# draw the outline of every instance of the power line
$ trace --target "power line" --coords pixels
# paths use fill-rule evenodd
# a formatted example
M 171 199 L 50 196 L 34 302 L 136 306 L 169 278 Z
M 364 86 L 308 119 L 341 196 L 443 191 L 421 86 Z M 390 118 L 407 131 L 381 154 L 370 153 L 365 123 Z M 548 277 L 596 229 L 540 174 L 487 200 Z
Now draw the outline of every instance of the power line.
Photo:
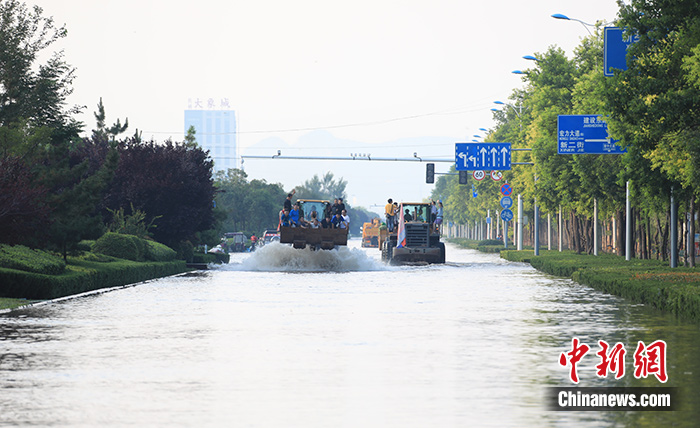
M 425 113 L 374 121 L 360 122 L 323 126 L 303 127 L 282 129 L 268 130 L 235 131 L 231 132 L 213 133 L 198 133 L 198 135 L 207 135 L 216 136 L 220 135 L 243 134 L 278 133 L 292 132 L 309 131 L 327 129 L 335 129 L 353 127 L 369 126 L 378 125 L 407 120 L 415 119 L 425 117 L 443 115 L 449 115 L 481 111 L 483 108 L 483 105 L 476 108 L 470 107 L 464 107 L 452 109 L 448 109 Z M 145 133 L 158 134 L 170 134 L 185 133 L 182 131 L 173 132 L 161 131 L 150 131 L 144 130 Z

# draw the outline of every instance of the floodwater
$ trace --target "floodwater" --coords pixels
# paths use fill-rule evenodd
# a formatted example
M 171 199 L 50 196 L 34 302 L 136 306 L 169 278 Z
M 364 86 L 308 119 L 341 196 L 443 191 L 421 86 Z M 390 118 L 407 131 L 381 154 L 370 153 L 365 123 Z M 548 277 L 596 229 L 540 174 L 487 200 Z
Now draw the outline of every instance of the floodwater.
M 0 315 L 0 426 L 81 427 L 580 427 L 697 426 L 700 416 L 700 326 L 538 271 L 525 264 L 504 261 L 497 256 L 448 246 L 446 265 L 394 267 L 381 264 L 378 249 L 362 249 L 352 240 L 350 247 L 334 251 L 299 251 L 276 243 L 251 254 L 235 254 L 228 265 L 92 295 L 39 305 Z M 677 387 L 681 407 L 674 411 L 613 412 L 609 411 L 563 412 L 549 410 L 543 397 L 549 386 L 572 386 L 568 368 L 559 365 L 559 354 L 570 351 L 573 336 L 590 345 L 591 351 L 578 364 L 579 386 L 632 386 Z M 666 341 L 668 381 L 664 385 L 653 376 L 635 380 L 632 355 L 638 342 Z M 623 343 L 627 350 L 626 375 L 620 380 L 595 376 L 599 340 Z

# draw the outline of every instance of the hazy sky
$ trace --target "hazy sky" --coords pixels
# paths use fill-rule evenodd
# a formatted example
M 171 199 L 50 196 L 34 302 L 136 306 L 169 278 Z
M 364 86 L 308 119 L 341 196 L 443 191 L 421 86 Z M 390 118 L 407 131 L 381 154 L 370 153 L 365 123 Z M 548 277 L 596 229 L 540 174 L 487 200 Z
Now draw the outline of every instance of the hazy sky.
M 524 84 L 512 71 L 531 66 L 522 56 L 544 51 L 551 45 L 561 46 L 569 56 L 588 31 L 578 22 L 555 20 L 549 15 L 559 13 L 588 22 L 614 20 L 618 9 L 615 0 L 496 0 L 482 2 L 447 0 L 413 1 L 356 0 L 352 2 L 318 1 L 201 0 L 184 2 L 168 0 L 26 0 L 29 5 L 37 4 L 67 28 L 69 36 L 52 47 L 64 49 L 66 61 L 78 70 L 70 103 L 88 106 L 81 118 L 91 130 L 95 123 L 93 113 L 102 96 L 109 123 L 128 117 L 131 135 L 137 127 L 147 139 L 183 141 L 184 113 L 190 99 L 226 99 L 238 115 L 240 154 L 273 155 L 279 147 L 287 155 L 346 155 L 359 152 L 382 156 L 444 158 L 454 157 L 454 141 L 470 141 L 480 128 L 492 128 L 491 108 L 495 99 L 505 101 L 513 89 Z M 248 161 L 243 165 L 249 177 L 282 183 L 289 189 L 329 170 L 348 181 L 348 198 L 360 206 L 381 205 L 388 199 L 419 200 L 428 196 L 432 186 L 424 184 L 424 165 L 370 162 Z M 437 165 L 437 172 L 447 171 L 448 163 Z

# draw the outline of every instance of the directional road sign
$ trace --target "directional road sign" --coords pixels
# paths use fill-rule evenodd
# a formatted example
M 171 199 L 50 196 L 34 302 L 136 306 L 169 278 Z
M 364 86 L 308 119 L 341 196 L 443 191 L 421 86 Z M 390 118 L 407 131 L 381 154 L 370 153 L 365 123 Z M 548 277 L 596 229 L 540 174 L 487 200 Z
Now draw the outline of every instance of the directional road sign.
M 607 124 L 600 115 L 558 115 L 558 154 L 621 154 L 627 152 L 617 145 L 617 141 L 610 138 L 607 131 Z
M 509 209 L 513 204 L 513 199 L 509 196 L 505 196 L 501 198 L 500 203 L 501 207 L 505 209 Z
M 500 212 L 500 216 L 503 221 L 510 222 L 514 217 L 513 212 L 509 209 L 505 209 Z
M 511 143 L 455 143 L 455 162 L 457 171 L 464 170 L 511 170 Z
M 614 69 L 627 70 L 627 50 L 631 45 L 639 40 L 639 36 L 635 34 L 624 37 L 624 29 L 616 27 L 604 27 L 604 76 L 614 76 Z
M 505 196 L 509 196 L 513 191 L 513 189 L 509 183 L 504 183 L 500 188 L 500 192 Z

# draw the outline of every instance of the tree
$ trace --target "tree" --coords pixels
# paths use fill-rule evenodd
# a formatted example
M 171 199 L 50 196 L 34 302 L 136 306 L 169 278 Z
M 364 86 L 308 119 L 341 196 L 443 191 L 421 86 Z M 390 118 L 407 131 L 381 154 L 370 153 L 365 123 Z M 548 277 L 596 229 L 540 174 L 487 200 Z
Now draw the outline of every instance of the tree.
M 47 229 L 50 209 L 45 202 L 46 188 L 34 186 L 29 168 L 17 157 L 11 156 L 0 156 L 0 243 L 15 244 L 28 241 L 28 238 L 37 237 L 39 233 Z
M 346 198 L 345 193 L 347 182 L 341 178 L 336 181 L 332 172 L 328 172 L 320 178 L 316 174 L 309 180 L 305 181 L 302 185 L 297 187 L 296 197 L 302 199 L 319 199 L 332 200 L 336 198 Z
M 104 138 L 108 138 L 113 142 L 118 134 L 125 132 L 128 127 L 128 117 L 122 126 L 119 119 L 108 129 L 105 124 L 106 116 L 104 107 L 101 96 L 98 105 L 98 111 L 94 113 L 96 121 L 97 129 L 93 130 L 93 139 Z
M 0 126 L 17 125 L 26 121 L 33 126 L 47 126 L 54 129 L 65 128 L 76 133 L 80 130 L 80 123 L 73 119 L 72 115 L 81 111 L 79 107 L 65 108 L 67 98 L 72 92 L 72 84 L 75 70 L 64 61 L 62 52 L 55 53 L 43 64 L 36 64 L 41 52 L 55 42 L 68 34 L 65 27 L 56 28 L 52 18 L 42 17 L 43 10 L 36 5 L 31 11 L 22 3 L 16 0 L 5 0 L 0 5 Z
M 118 164 L 119 155 L 113 146 L 108 151 L 104 162 L 91 174 L 89 161 L 83 158 L 75 151 L 71 153 L 61 162 L 54 162 L 51 168 L 42 177 L 44 184 L 51 189 L 47 199 L 52 208 L 51 223 L 49 230 L 48 239 L 62 252 L 65 260 L 68 251 L 74 248 L 77 243 L 84 239 L 97 239 L 104 230 L 103 219 L 99 211 L 101 204 L 103 193 L 112 179 Z M 58 174 L 58 179 L 51 176 L 54 171 Z
M 201 148 L 188 147 L 186 144 L 167 141 L 163 144 L 157 144 L 153 141 L 141 142 L 133 138 L 118 142 L 117 148 L 120 156 L 119 164 L 104 200 L 105 207 L 113 211 L 123 208 L 126 215 L 135 214 L 131 210 L 139 210 L 146 213 L 145 223 L 154 225 L 153 236 L 156 240 L 172 247 L 185 240 L 196 241 L 197 233 L 211 228 L 214 223 L 213 207 L 216 190 L 213 183 L 212 174 L 213 162 Z
M 253 233 L 260 234 L 263 230 L 276 228 L 279 221 L 279 212 L 282 207 L 286 193 L 281 184 L 274 184 L 268 183 L 264 180 L 253 180 L 249 182 L 244 171 L 237 169 L 217 172 L 215 184 L 217 189 L 216 200 L 217 209 L 226 214 L 220 225 L 220 233 L 241 231 L 249 235 Z
M 196 130 L 195 128 L 192 124 L 188 129 L 187 133 L 185 137 L 185 144 L 189 146 L 196 147 L 197 144 L 196 139 Z
M 21 180 L 29 180 L 31 188 L 46 190 L 41 200 L 35 197 L 24 201 L 34 204 L 33 209 L 40 213 L 47 207 L 50 226 L 42 230 L 44 243 L 52 244 L 64 253 L 83 237 L 93 236 L 103 227 L 98 209 L 101 192 L 110 180 L 117 161 L 116 151 L 105 155 L 103 164 L 92 166 L 78 155 L 82 142 L 78 135 L 83 125 L 72 117 L 81 111 L 80 107 L 66 108 L 66 100 L 71 93 L 75 70 L 64 61 L 62 52 L 53 53 L 45 63 L 38 63 L 45 49 L 67 34 L 65 27 L 57 28 L 51 18 L 42 17 L 42 8 L 36 7 L 30 10 L 23 4 L 15 0 L 0 1 L 0 154 L 3 163 L 20 162 L 14 167 L 19 171 L 29 171 Z M 14 201 L 21 199 L 21 195 L 15 195 Z M 30 241 L 31 235 L 24 238 Z

